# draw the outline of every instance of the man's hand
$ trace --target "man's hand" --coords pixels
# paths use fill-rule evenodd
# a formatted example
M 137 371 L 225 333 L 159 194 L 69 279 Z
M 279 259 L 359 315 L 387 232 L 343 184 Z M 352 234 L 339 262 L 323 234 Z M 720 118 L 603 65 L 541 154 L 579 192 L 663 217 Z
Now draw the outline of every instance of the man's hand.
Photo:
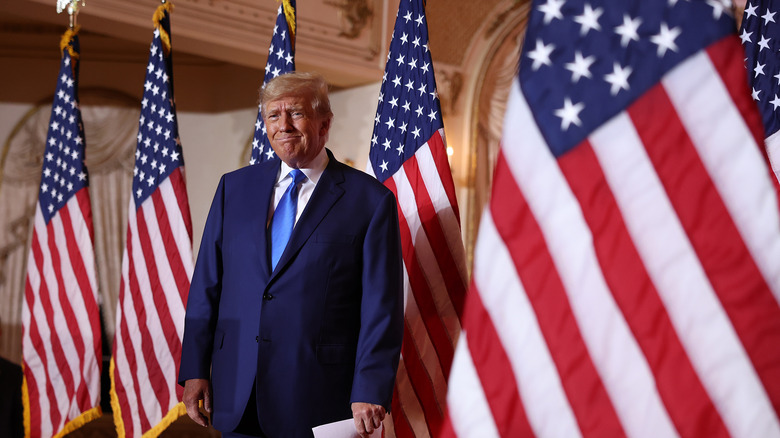
M 372 404 L 359 402 L 354 402 L 351 406 L 356 429 L 361 437 L 368 438 L 375 429 L 379 428 L 386 414 L 384 407 Z
M 202 413 L 199 408 L 199 401 L 203 400 L 205 410 L 210 416 L 212 411 L 211 392 L 209 379 L 191 379 L 186 381 L 182 399 L 189 417 L 198 424 L 205 427 L 209 426 L 209 418 Z

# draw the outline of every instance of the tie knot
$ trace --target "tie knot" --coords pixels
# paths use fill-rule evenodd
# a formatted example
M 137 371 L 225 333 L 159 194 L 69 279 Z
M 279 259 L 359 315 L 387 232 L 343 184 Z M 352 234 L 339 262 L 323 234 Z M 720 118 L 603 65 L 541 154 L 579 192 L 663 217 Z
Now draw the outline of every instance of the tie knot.
M 305 174 L 299 169 L 292 169 L 288 175 L 292 178 L 293 182 L 292 184 L 296 185 L 302 181 L 306 178 Z

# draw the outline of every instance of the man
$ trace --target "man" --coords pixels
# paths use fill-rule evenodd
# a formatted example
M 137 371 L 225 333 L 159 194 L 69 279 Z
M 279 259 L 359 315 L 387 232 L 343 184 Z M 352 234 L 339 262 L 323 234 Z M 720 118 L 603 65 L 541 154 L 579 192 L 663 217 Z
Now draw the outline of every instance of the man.
M 311 427 L 352 417 L 364 437 L 378 427 L 390 405 L 403 332 L 403 274 L 396 202 L 393 194 L 372 177 L 338 162 L 325 146 L 332 118 L 325 80 L 316 74 L 292 73 L 272 79 L 260 93 L 261 110 L 271 145 L 282 162 L 268 162 L 235 171 L 222 176 L 207 220 L 188 299 L 179 381 L 185 387 L 183 400 L 191 419 L 206 427 L 208 420 L 197 408 L 200 399 L 222 436 L 312 437 Z

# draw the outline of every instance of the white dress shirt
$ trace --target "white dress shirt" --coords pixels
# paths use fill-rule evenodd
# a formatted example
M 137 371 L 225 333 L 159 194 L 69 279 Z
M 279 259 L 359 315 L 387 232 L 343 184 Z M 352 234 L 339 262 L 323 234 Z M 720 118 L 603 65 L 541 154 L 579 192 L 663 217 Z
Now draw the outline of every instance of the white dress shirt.
M 298 195 L 297 209 L 295 219 L 296 225 L 309 200 L 319 180 L 329 161 L 325 148 L 323 147 L 320 152 L 312 161 L 307 168 L 300 168 L 306 177 L 301 184 L 299 188 Z M 270 224 L 271 218 L 284 193 L 292 181 L 292 179 L 289 175 L 292 168 L 282 161 L 274 188 L 274 193 L 269 211 L 267 225 Z

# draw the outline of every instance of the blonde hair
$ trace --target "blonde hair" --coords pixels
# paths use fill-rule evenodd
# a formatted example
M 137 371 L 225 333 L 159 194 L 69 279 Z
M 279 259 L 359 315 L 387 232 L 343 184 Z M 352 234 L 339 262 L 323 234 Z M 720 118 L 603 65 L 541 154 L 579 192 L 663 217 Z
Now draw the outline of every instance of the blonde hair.
M 265 110 L 266 104 L 284 97 L 292 96 L 309 97 L 312 105 L 312 109 L 320 116 L 329 117 L 333 115 L 331 109 L 328 94 L 328 85 L 324 78 L 318 73 L 300 72 L 291 72 L 276 77 L 272 79 L 262 87 L 259 92 L 259 101 L 262 115 L 265 116 Z

